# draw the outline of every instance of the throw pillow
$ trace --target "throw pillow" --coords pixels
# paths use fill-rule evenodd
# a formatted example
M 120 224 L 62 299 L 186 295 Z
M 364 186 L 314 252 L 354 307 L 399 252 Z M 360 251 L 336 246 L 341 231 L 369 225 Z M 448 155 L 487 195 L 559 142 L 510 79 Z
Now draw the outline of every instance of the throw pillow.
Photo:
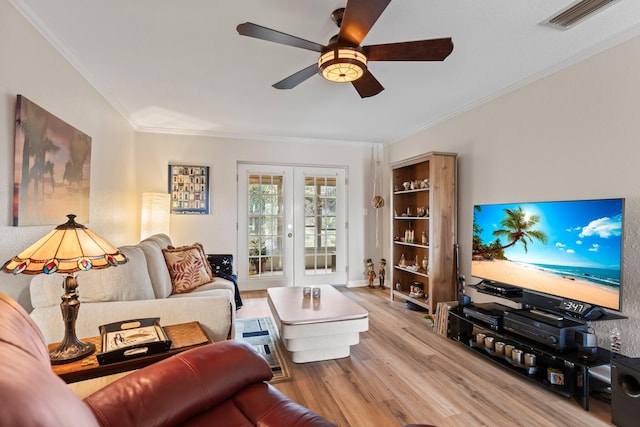
M 211 266 L 207 259 L 207 256 L 204 250 L 204 248 L 202 244 L 198 243 L 194 243 L 194 245 L 198 247 L 200 251 L 200 254 L 204 263 L 205 268 L 213 281 L 215 275 Z
M 213 275 L 206 259 L 202 245 L 198 243 L 177 248 L 170 246 L 162 250 L 172 282 L 173 294 L 178 294 L 191 292 L 195 289 L 214 280 Z
M 233 275 L 233 255 L 229 254 L 207 254 L 207 258 L 209 265 L 210 265 L 214 275 L 218 276 L 225 275 Z

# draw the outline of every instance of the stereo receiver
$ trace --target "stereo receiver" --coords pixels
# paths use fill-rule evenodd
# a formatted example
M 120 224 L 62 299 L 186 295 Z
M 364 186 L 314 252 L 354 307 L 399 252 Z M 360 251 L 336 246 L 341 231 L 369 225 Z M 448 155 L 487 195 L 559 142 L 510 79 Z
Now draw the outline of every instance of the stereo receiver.
M 504 329 L 510 332 L 548 346 L 559 351 L 576 348 L 575 331 L 588 332 L 588 326 L 568 319 L 543 321 L 540 316 L 525 310 L 505 311 L 503 325 Z

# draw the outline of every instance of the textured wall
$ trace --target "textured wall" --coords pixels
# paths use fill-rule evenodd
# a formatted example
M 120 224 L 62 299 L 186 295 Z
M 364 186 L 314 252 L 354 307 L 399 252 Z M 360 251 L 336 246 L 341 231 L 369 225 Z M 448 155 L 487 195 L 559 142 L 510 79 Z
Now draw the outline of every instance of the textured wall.
M 640 193 L 638 165 L 640 154 L 640 122 L 637 118 L 640 110 L 640 55 L 640 38 L 636 38 L 497 99 L 389 147 L 387 153 L 391 162 L 427 151 L 450 151 L 459 153 L 459 238 L 462 273 L 470 278 L 473 204 L 525 201 L 625 197 L 626 201 L 623 272 L 623 313 L 629 319 L 592 323 L 601 346 L 608 346 L 610 331 L 616 324 L 622 332 L 623 354 L 640 357 Z
M 51 230 L 53 226 L 11 227 L 13 177 L 15 104 L 17 95 L 22 94 L 46 110 L 92 137 L 90 218 L 87 224 L 97 233 L 117 245 L 131 242 L 139 236 L 139 224 L 131 212 L 137 212 L 137 192 L 135 188 L 135 169 L 133 154 L 135 133 L 129 125 L 79 73 L 73 68 L 65 58 L 6 1 L 0 1 L 0 56 L 2 60 L 0 68 L 0 176 L 0 263 L 3 263 Z M 30 307 L 27 285 L 29 277 L 0 273 L 0 291 L 13 297 L 26 307 Z M 65 222 L 67 218 L 61 217 L 59 223 Z

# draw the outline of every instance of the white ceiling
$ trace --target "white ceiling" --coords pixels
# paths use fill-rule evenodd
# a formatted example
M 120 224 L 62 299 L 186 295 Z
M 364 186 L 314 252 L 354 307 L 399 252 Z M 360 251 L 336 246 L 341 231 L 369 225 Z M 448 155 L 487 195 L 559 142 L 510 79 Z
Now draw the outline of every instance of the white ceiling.
M 351 84 L 334 84 L 317 75 L 291 90 L 276 90 L 270 85 L 317 61 L 315 52 L 237 35 L 235 25 L 248 21 L 325 45 L 338 30 L 330 18 L 332 10 L 345 6 L 347 0 L 117 0 L 10 0 L 139 131 L 195 134 L 268 140 L 393 142 L 635 36 L 640 35 L 640 0 L 623 0 L 565 31 L 540 24 L 571 4 L 575 0 L 396 0 L 391 2 L 362 44 L 366 45 L 452 36 L 455 50 L 444 62 L 370 62 L 369 69 L 386 89 L 380 95 L 362 100 Z

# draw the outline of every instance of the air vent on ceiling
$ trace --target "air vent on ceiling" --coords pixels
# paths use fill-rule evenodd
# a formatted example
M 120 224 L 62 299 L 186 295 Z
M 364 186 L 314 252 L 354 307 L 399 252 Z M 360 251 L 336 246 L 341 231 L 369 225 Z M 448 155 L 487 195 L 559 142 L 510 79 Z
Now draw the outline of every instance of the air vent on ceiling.
M 621 0 L 581 0 L 552 17 L 546 22 L 547 24 L 560 29 L 568 29 L 580 21 L 589 17 L 600 11 L 604 8 L 620 1 Z

